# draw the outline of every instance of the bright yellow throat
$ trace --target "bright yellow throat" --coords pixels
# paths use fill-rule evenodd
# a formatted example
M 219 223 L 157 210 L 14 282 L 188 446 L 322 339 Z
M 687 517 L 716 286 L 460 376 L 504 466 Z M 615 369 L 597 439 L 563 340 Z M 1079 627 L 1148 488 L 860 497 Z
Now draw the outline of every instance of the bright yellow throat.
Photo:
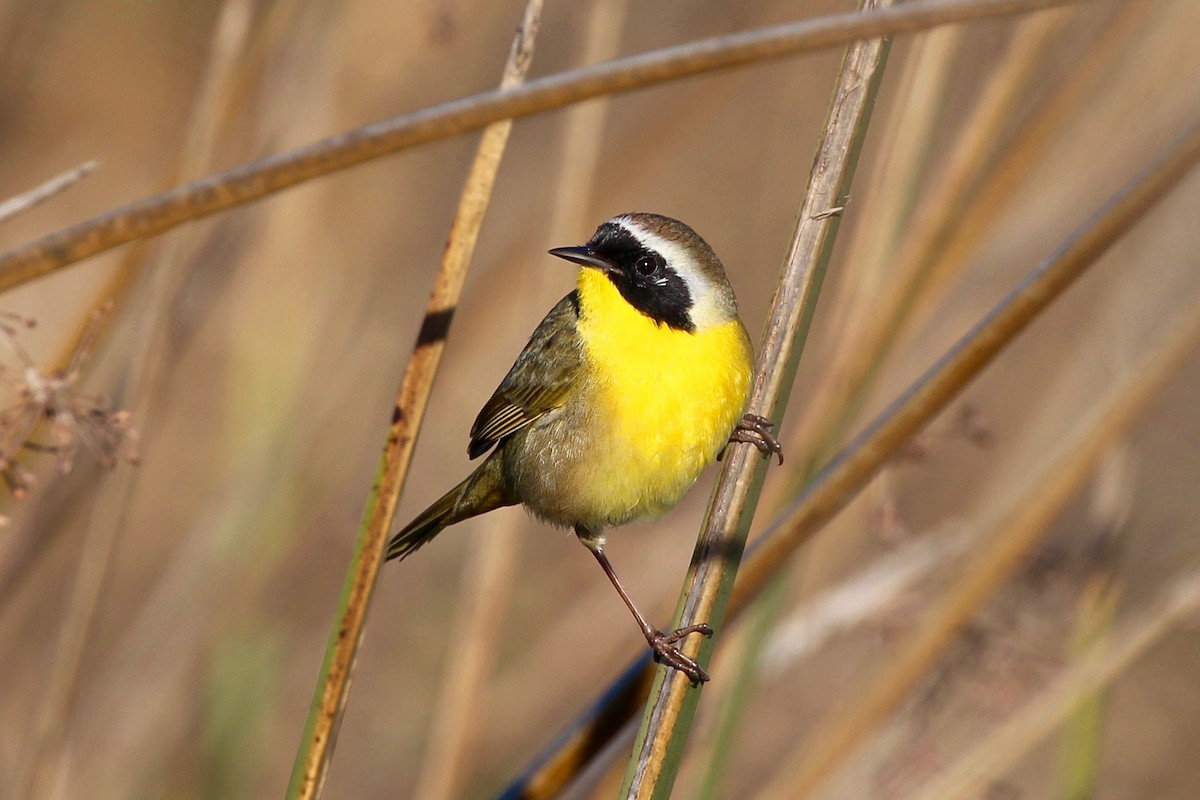
M 578 328 L 590 366 L 597 438 L 589 461 L 588 492 L 598 507 L 607 506 L 610 525 L 662 513 L 677 503 L 726 442 L 747 404 L 753 356 L 746 330 L 738 318 L 691 334 L 655 322 L 631 306 L 602 271 L 586 268 L 580 271 L 578 285 L 581 314 Z

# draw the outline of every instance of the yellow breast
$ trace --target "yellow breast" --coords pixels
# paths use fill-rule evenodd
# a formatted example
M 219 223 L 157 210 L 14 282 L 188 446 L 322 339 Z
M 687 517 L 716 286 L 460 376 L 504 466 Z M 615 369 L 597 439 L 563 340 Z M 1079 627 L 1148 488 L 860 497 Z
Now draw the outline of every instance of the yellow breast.
M 609 524 L 660 514 L 675 505 L 728 440 L 747 403 L 752 367 L 752 351 L 744 326 L 736 318 L 725 324 L 690 334 L 658 324 L 629 305 L 607 277 L 598 270 L 583 269 L 579 279 L 581 317 L 578 328 L 591 368 L 595 398 L 595 450 L 588 459 L 586 486 L 597 508 L 607 506 Z

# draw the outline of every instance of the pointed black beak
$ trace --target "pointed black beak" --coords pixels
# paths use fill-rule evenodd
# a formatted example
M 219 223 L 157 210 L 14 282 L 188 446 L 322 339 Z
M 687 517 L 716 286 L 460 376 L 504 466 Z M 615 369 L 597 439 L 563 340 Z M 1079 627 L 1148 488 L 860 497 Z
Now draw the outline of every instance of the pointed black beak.
M 596 255 L 590 246 L 578 246 L 560 247 L 549 250 L 550 254 L 586 267 L 596 268 L 605 271 L 613 271 L 615 266 Z

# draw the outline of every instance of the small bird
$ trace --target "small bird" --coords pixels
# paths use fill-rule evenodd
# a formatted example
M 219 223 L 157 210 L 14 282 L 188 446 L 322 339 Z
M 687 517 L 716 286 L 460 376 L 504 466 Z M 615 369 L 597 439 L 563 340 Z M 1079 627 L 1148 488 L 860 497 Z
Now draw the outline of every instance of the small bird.
M 639 625 L 657 660 L 682 672 L 696 685 L 709 679 L 704 670 L 675 645 L 689 634 L 712 634 L 708 625 L 692 625 L 665 634 L 649 624 L 623 587 L 605 553 L 604 528 L 663 514 L 674 506 L 730 441 L 753 443 L 767 457 L 783 454 L 766 418 L 746 412 L 753 365 L 752 346 L 722 264 L 709 245 L 685 223 L 652 213 L 627 213 L 603 223 L 585 245 L 551 249 L 549 253 L 581 266 L 576 287 L 547 314 L 471 427 L 468 454 L 473 459 L 492 451 L 471 475 L 428 508 L 389 541 L 387 559 L 406 557 L 451 524 L 502 507 L 522 503 L 534 516 L 556 526 L 571 527 L 599 563 Z

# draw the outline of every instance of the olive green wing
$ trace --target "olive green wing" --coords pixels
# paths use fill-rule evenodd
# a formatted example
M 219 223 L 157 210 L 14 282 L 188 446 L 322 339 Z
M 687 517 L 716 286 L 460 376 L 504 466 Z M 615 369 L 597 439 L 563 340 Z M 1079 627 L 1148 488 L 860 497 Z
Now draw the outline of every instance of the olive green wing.
M 563 405 L 580 379 L 585 360 L 576 326 L 579 316 L 578 293 L 572 292 L 556 305 L 536 328 L 529 341 L 496 391 L 484 406 L 471 429 L 468 455 L 473 459 L 485 453 L 500 441 L 534 422 L 547 413 Z

